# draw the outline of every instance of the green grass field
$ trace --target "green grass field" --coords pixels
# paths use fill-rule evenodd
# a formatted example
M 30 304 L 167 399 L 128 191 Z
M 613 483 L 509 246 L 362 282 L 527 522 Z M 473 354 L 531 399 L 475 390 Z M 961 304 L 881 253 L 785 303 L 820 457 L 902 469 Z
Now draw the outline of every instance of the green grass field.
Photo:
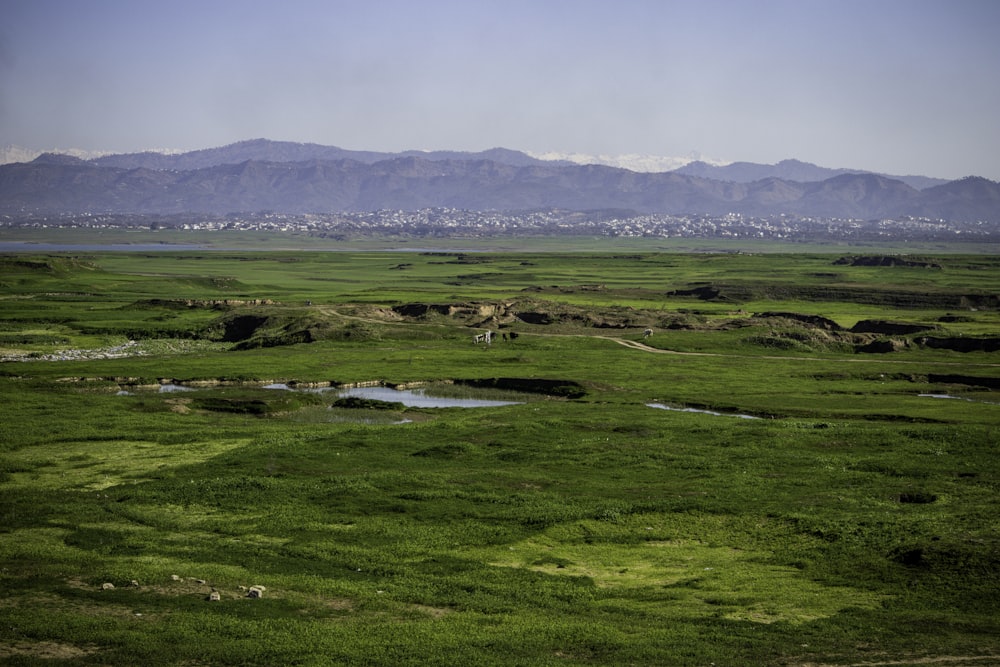
M 638 247 L 585 252 L 479 251 L 179 251 L 148 253 L 19 253 L 0 256 L 0 663 L 15 665 L 984 665 L 1000 664 L 1000 356 L 1000 259 L 992 255 L 923 251 L 911 257 L 929 266 L 866 266 L 836 261 L 875 251 L 708 253 L 643 251 Z M 515 399 L 518 404 L 486 408 L 422 408 L 375 401 L 341 402 L 315 388 L 356 384 L 426 387 L 441 395 Z M 472 343 L 486 329 L 499 334 L 491 345 Z

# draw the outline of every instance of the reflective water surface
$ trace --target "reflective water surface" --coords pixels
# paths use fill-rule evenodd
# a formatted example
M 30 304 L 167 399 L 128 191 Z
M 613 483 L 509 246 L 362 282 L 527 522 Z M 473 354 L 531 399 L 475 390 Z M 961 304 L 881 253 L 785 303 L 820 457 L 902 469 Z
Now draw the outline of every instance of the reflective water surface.
M 342 389 L 332 387 L 297 389 L 283 383 L 264 385 L 263 389 L 282 390 L 293 390 L 335 394 L 337 398 L 344 397 L 354 397 L 380 401 L 401 403 L 407 407 L 438 408 L 448 408 L 455 407 L 462 408 L 495 407 L 520 404 L 520 401 L 510 401 L 429 396 L 422 389 L 406 390 L 401 390 L 384 387 L 359 387 Z
M 676 407 L 658 403 L 648 403 L 647 406 L 649 407 L 671 411 L 708 414 L 715 416 L 724 416 L 735 417 L 745 419 L 761 419 L 752 415 L 733 413 L 724 413 L 701 409 L 686 407 Z
M 495 407 L 520 404 L 520 401 L 508 401 L 477 399 L 451 398 L 428 396 L 421 390 L 399 390 L 382 387 L 361 387 L 341 390 L 336 390 L 338 396 L 347 397 L 356 397 L 391 402 L 399 402 L 408 407 L 441 408 L 456 407 L 460 408 Z

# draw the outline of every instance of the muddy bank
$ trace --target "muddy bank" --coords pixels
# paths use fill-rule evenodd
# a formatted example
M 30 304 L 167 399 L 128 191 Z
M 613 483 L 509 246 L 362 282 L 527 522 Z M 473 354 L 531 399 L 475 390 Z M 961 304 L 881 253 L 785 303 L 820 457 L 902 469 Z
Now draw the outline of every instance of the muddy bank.
M 275 305 L 279 302 L 269 299 L 169 299 L 154 298 L 135 301 L 130 307 L 137 308 L 162 308 L 179 310 L 183 309 L 206 308 L 221 310 L 239 307 L 270 305 Z
M 992 337 L 983 338 L 961 337 L 931 337 L 897 338 L 881 338 L 857 345 L 855 351 L 859 353 L 890 353 L 914 347 L 919 347 L 948 350 L 965 353 L 978 352 L 991 352 L 1000 351 L 1000 338 Z
M 994 352 L 1000 350 L 1000 338 L 996 337 L 979 338 L 965 337 L 922 337 L 914 341 L 920 345 L 934 349 L 944 349 L 962 352 Z
M 581 384 L 570 380 L 564 380 L 529 378 L 486 378 L 480 379 L 454 380 L 454 383 L 471 387 L 500 389 L 524 393 L 532 393 L 573 399 L 580 398 L 586 395 L 586 390 Z
M 886 335 L 909 335 L 937 329 L 937 325 L 925 324 L 899 323 L 880 320 L 863 320 L 856 323 L 850 330 L 853 333 L 872 333 Z
M 960 309 L 997 310 L 1000 306 L 1000 295 L 991 294 L 923 292 L 885 289 L 876 290 L 868 288 L 817 285 L 755 284 L 699 283 L 683 288 L 666 291 L 664 295 L 677 298 L 690 298 L 702 301 L 725 303 L 740 303 L 765 300 L 785 301 L 842 302 L 902 308 L 955 310 Z
M 958 384 L 975 387 L 980 387 L 995 390 L 1000 390 L 1000 378 L 994 377 L 982 377 L 957 374 L 930 374 L 926 377 L 929 383 L 951 384 Z

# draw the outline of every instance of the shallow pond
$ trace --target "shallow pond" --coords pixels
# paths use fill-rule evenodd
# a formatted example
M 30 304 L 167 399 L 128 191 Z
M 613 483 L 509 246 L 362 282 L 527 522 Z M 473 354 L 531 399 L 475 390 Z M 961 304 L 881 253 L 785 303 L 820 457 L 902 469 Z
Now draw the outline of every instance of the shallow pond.
M 496 407 L 521 404 L 521 401 L 492 400 L 468 398 L 460 398 L 429 396 L 422 389 L 410 390 L 400 390 L 383 387 L 358 387 L 349 389 L 333 388 L 312 388 L 303 391 L 326 393 L 332 393 L 339 397 L 354 397 L 380 401 L 401 403 L 408 407 L 435 408 L 463 408 Z M 265 389 L 286 390 L 293 390 L 286 384 L 271 384 L 264 387 Z
M 115 393 L 119 396 L 130 396 L 139 393 L 154 391 L 158 393 L 169 393 L 195 391 L 196 388 L 169 383 L 152 388 L 144 387 L 140 388 L 132 387 L 128 389 L 123 388 Z
M 271 383 L 260 388 L 267 390 L 297 391 L 330 394 L 335 398 L 354 397 L 389 402 L 400 403 L 407 407 L 434 408 L 465 408 L 496 407 L 521 404 L 525 401 L 484 399 L 460 397 L 447 397 L 428 395 L 424 389 L 400 390 L 383 387 L 362 387 L 350 388 L 322 387 L 301 388 L 282 383 Z M 161 393 L 172 393 L 196 391 L 204 387 L 193 387 L 172 383 L 164 383 L 151 390 Z M 117 395 L 133 395 L 136 388 L 118 390 Z
M 646 403 L 648 407 L 672 411 L 707 414 L 715 416 L 724 416 L 735 417 L 745 419 L 760 419 L 760 417 L 750 415 L 735 413 L 724 413 L 701 409 L 686 407 L 679 407 L 671 406 L 659 403 Z
M 986 401 L 946 394 L 929 393 L 918 394 L 918 397 L 940 399 L 956 400 L 989 405 L 1000 405 L 1000 403 L 990 401 Z
M 161 393 L 167 393 L 180 392 L 195 391 L 197 388 L 170 383 L 159 385 L 158 392 Z

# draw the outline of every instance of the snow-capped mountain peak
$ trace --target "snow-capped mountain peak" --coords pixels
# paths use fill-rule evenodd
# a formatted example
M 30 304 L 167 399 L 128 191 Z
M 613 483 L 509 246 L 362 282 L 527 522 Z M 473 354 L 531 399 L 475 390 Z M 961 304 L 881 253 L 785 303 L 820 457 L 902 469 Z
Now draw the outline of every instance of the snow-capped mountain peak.
M 549 161 L 564 161 L 582 165 L 591 164 L 596 164 L 626 169 L 638 172 L 661 172 L 672 171 L 692 162 L 699 161 L 716 166 L 723 166 L 730 163 L 723 160 L 707 159 L 701 156 L 676 157 L 641 154 L 606 155 L 593 155 L 580 153 L 544 152 L 524 151 L 530 156 L 537 159 Z

